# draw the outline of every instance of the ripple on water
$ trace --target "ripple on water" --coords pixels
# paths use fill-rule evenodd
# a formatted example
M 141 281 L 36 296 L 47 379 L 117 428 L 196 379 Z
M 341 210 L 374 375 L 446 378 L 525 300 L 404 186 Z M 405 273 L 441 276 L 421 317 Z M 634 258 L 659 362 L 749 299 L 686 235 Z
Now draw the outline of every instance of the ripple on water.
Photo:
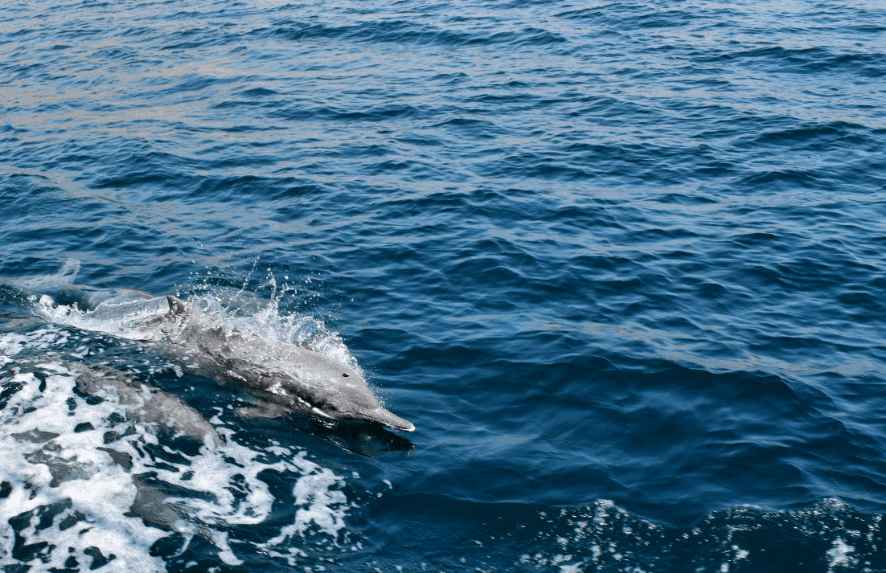
M 60 8 L 48 2 L 6 3 L 0 17 L 0 317 L 3 324 L 1 416 L 38 404 L 0 431 L 13 456 L 0 477 L 0 557 L 4 566 L 65 569 L 87 564 L 120 569 L 137 558 L 159 569 L 231 567 L 381 569 L 612 571 L 823 571 L 884 570 L 879 529 L 886 471 L 883 443 L 886 250 L 883 9 L 873 3 L 577 3 L 570 0 L 462 3 L 288 2 L 100 4 L 75 0 Z M 225 305 L 252 317 L 272 301 L 292 339 L 325 352 L 346 351 L 386 401 L 421 428 L 410 440 L 364 426 L 330 427 L 306 418 L 247 421 L 229 415 L 241 398 L 177 372 L 151 350 L 43 323 L 33 313 L 36 294 L 51 294 L 60 305 L 91 304 L 114 289 L 230 298 Z M 94 405 L 76 393 L 64 360 L 97 369 L 101 362 L 166 391 L 230 432 L 228 443 L 214 449 L 127 421 L 112 396 Z M 177 500 L 156 513 L 184 524 L 160 529 L 126 513 L 142 489 Z M 83 480 L 121 501 L 109 509 L 74 486 Z M 219 469 L 201 488 L 183 478 L 195 463 Z M 134 460 L 128 471 L 102 449 L 116 447 Z M 68 257 L 82 261 L 76 280 L 59 270 Z M 121 434 L 112 447 L 99 439 L 110 430 Z M 76 540 L 108 530 L 108 542 Z M 51 466 L 70 473 L 54 487 Z

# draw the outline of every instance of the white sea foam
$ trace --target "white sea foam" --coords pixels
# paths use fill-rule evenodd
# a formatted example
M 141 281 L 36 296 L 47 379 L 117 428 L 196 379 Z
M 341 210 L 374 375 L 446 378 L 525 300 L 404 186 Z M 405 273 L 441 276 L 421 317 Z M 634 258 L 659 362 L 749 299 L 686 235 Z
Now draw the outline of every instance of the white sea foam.
M 242 295 L 236 297 L 223 291 L 215 294 L 205 294 L 189 300 L 200 313 L 207 329 L 220 327 L 230 332 L 234 327 L 247 336 L 259 338 L 270 344 L 303 346 L 362 373 L 357 362 L 339 335 L 327 329 L 323 322 L 311 316 L 281 312 L 276 294 L 270 300 L 244 302 Z M 71 326 L 84 330 L 105 333 L 132 340 L 152 341 L 163 339 L 160 329 L 140 328 L 148 320 L 162 316 L 170 310 L 166 297 L 142 298 L 122 301 L 118 298 L 99 303 L 93 310 L 83 310 L 74 305 L 59 304 L 50 296 L 45 294 L 37 297 L 33 310 L 39 316 L 52 323 Z
M 101 303 L 93 310 L 82 310 L 73 305 L 56 304 L 55 300 L 47 295 L 42 295 L 38 299 L 34 309 L 38 315 L 53 323 L 72 326 L 85 330 L 108 333 L 125 338 L 139 340 L 150 340 L 157 331 L 140 330 L 135 327 L 150 318 L 163 316 L 169 308 L 166 298 L 162 297 L 116 303 L 106 302 Z
M 69 416 L 67 401 L 73 394 L 74 379 L 70 375 L 56 374 L 46 377 L 46 391 L 39 392 L 40 381 L 31 373 L 15 375 L 9 382 L 23 385 L 0 414 L 0 475 L 12 487 L 9 496 L 0 501 L 0 562 L 5 566 L 21 562 L 13 556 L 16 532 L 25 541 L 23 546 L 47 543 L 47 548 L 27 557 L 27 561 L 39 569 L 62 568 L 72 556 L 80 563 L 92 564 L 96 555 L 89 548 L 97 548 L 106 558 L 115 557 L 108 565 L 109 571 L 164 571 L 163 562 L 149 554 L 150 545 L 166 534 L 158 529 L 147 527 L 138 519 L 125 517 L 120 508 L 128 508 L 135 499 L 136 487 L 130 475 L 121 467 L 112 463 L 109 455 L 101 450 L 101 434 L 95 431 L 75 433 L 77 424 L 89 423 L 101 428 L 107 407 L 82 408 L 79 415 Z M 59 483 L 53 480 L 64 471 L 75 478 Z M 40 522 L 41 515 L 50 515 L 55 511 L 59 512 L 48 525 Z M 27 526 L 19 531 L 12 531 L 16 516 Z
M 855 560 L 851 558 L 850 554 L 854 552 L 855 548 L 847 544 L 839 537 L 833 542 L 833 547 L 826 552 L 830 560 L 829 567 L 829 571 L 833 571 L 836 567 L 847 567 L 853 565 Z
M 0 413 L 0 479 L 7 493 L 0 501 L 0 566 L 29 563 L 35 572 L 71 566 L 73 558 L 82 570 L 109 560 L 102 571 L 165 571 L 165 563 L 149 551 L 154 543 L 176 531 L 189 540 L 198 534 L 218 548 L 218 558 L 229 566 L 242 563 L 227 539 L 229 526 L 263 524 L 270 516 L 275 499 L 267 483 L 258 476 L 264 472 L 276 472 L 293 483 L 292 522 L 261 547 L 288 559 L 305 553 L 297 548 L 308 529 L 337 539 L 343 529 L 348 500 L 340 489 L 344 482 L 331 471 L 307 460 L 304 453 L 273 445 L 268 450 L 241 445 L 232 429 L 216 427 L 225 440 L 221 445 L 209 440 L 195 454 L 176 451 L 160 442 L 153 425 L 112 415 L 140 405 L 121 404 L 113 388 L 98 394 L 104 401 L 89 400 L 75 391 L 77 372 L 88 367 L 48 355 L 51 351 L 64 356 L 59 347 L 67 339 L 65 332 L 47 328 L 26 334 L 0 333 L 0 357 L 12 375 L 0 380 L 5 388 L 15 390 Z M 166 484 L 182 494 L 171 497 L 153 484 Z M 105 443 L 106 433 L 123 436 Z

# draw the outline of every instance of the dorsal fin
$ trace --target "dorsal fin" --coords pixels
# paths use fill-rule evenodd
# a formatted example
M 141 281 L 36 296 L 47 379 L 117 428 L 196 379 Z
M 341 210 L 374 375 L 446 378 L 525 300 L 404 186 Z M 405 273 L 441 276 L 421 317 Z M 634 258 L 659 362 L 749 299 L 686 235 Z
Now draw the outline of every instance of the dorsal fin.
M 184 302 L 172 295 L 166 295 L 167 300 L 169 305 L 169 316 L 177 316 L 186 312 L 187 308 Z

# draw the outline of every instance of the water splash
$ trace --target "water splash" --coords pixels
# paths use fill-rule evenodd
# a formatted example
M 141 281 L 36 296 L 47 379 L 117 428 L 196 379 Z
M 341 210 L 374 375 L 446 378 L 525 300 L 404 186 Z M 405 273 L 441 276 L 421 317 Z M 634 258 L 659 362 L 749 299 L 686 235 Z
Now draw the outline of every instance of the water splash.
M 363 374 L 362 370 L 339 334 L 329 329 L 322 319 L 290 310 L 287 297 L 297 294 L 297 288 L 286 284 L 279 288 L 275 276 L 269 272 L 266 282 L 258 286 L 254 292 L 246 290 L 249 276 L 239 289 L 206 281 L 191 288 L 192 294 L 187 300 L 209 319 L 208 328 L 220 327 L 230 332 L 235 328 L 248 335 L 273 343 L 299 345 L 324 355 Z M 32 294 L 34 313 L 50 322 L 114 335 L 133 340 L 157 340 L 158 332 L 138 328 L 147 321 L 162 316 L 170 309 L 165 297 L 155 297 L 134 291 L 108 290 L 90 291 L 93 302 L 98 292 L 106 297 L 92 308 L 81 308 L 78 302 L 64 303 L 47 293 Z M 78 261 L 69 261 L 56 276 L 72 276 L 65 268 L 79 266 Z M 35 279 L 31 282 L 38 286 L 58 285 L 54 277 L 42 281 Z M 266 298 L 257 295 L 262 291 L 271 291 Z

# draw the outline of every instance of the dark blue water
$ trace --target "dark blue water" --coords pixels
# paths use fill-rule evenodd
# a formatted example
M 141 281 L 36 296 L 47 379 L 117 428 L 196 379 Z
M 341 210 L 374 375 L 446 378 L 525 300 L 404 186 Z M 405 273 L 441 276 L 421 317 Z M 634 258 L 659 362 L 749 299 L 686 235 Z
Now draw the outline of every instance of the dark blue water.
M 472 2 L 190 2 L 5 2 L 0 9 L 0 404 L 7 461 L 0 464 L 0 562 L 7 572 L 58 570 L 462 571 L 749 572 L 886 571 L 886 301 L 886 7 L 880 2 Z M 35 311 L 39 295 L 69 306 L 74 286 L 194 297 L 238 290 L 257 302 L 242 313 L 271 308 L 313 342 L 331 340 L 355 359 L 386 406 L 417 425 L 413 435 L 362 424 L 325 424 L 305 416 L 246 420 L 233 412 L 242 398 L 204 378 L 177 374 L 162 354 L 120 338 L 48 322 Z M 212 450 L 164 430 L 124 424 L 112 400 L 94 404 L 72 386 L 65 367 L 109 364 L 178 398 L 228 433 L 226 448 Z M 132 468 L 107 452 L 126 441 Z M 85 493 L 116 490 L 106 504 Z

